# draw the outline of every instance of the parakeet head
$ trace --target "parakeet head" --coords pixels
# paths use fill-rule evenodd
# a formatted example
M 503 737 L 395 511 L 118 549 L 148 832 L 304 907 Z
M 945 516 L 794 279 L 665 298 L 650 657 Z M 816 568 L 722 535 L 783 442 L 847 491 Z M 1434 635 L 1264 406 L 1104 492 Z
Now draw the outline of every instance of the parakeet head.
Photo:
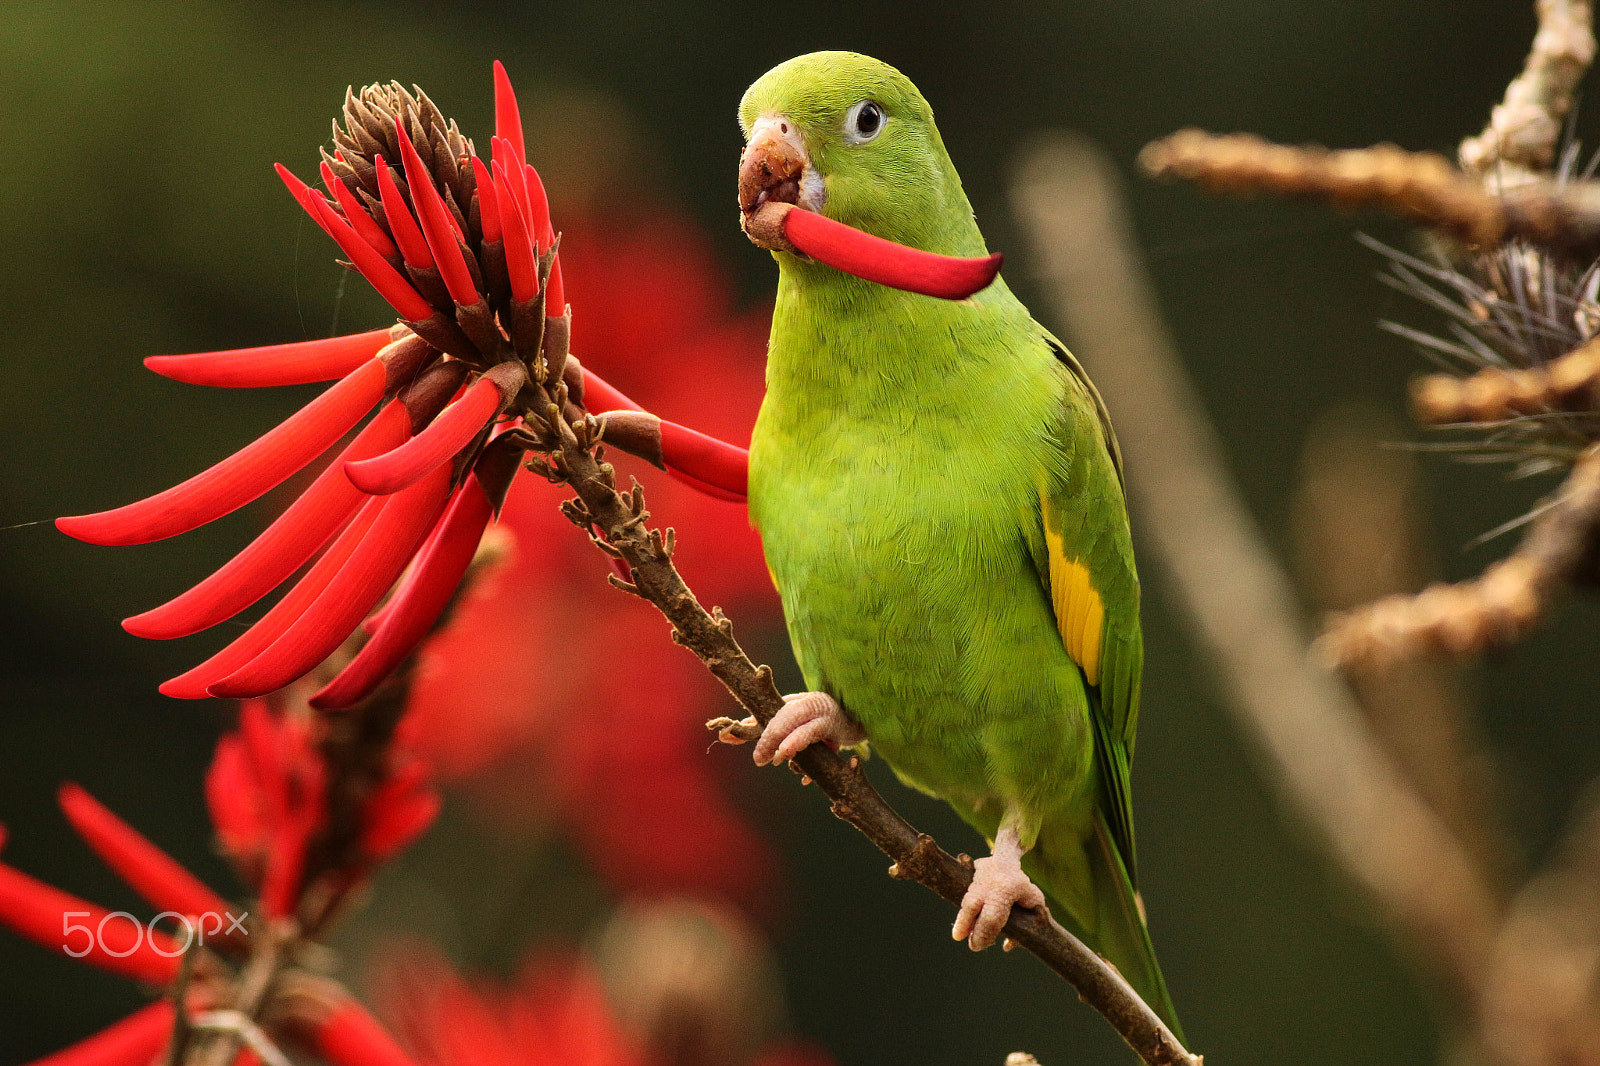
M 741 210 L 748 215 L 767 201 L 791 202 L 889 240 L 946 255 L 979 255 L 985 251 L 962 186 L 937 131 L 929 105 L 912 82 L 892 66 L 861 54 L 832 50 L 800 56 L 779 65 L 758 79 L 744 95 L 738 115 L 748 143 L 741 159 L 739 189 Z

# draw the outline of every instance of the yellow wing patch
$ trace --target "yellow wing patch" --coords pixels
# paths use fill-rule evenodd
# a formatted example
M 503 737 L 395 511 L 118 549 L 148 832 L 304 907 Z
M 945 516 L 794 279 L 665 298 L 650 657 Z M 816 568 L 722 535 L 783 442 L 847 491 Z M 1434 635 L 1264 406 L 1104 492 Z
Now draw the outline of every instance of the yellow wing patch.
M 1086 567 L 1077 559 L 1067 558 L 1060 532 L 1051 528 L 1047 519 L 1045 531 L 1049 558 L 1049 578 L 1054 611 L 1062 641 L 1069 655 L 1080 667 L 1090 685 L 1099 685 L 1104 616 L 1103 602 Z

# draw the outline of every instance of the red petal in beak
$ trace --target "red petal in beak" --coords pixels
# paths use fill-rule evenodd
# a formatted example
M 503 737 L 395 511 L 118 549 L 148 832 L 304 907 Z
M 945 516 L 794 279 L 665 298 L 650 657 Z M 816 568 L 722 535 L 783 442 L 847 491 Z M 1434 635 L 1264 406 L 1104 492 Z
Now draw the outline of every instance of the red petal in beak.
M 76 831 L 115 872 L 146 901 L 159 910 L 191 916 L 213 914 L 219 917 L 228 910 L 226 902 L 191 873 L 76 784 L 66 783 L 58 791 L 58 803 Z
M 245 388 L 296 385 L 339 379 L 354 371 L 392 341 L 389 328 L 359 334 L 293 343 L 215 352 L 146 357 L 144 365 L 157 374 L 186 383 L 220 387 Z
M 889 287 L 949 300 L 963 300 L 991 284 L 1001 267 L 1002 257 L 999 253 L 983 257 L 965 258 L 939 255 L 915 249 L 876 237 L 811 211 L 785 204 L 764 205 L 762 213 L 782 211 L 781 232 L 795 249 L 845 273 Z
M 392 586 L 440 514 L 450 488 L 451 472 L 449 464 L 441 464 L 421 481 L 386 499 L 375 523 L 343 566 L 306 610 L 271 646 L 240 669 L 207 687 L 213 696 L 244 698 L 271 693 L 301 677 L 328 656 L 354 630 L 380 597 Z
M 410 418 L 403 402 L 393 400 L 289 508 L 244 550 L 202 582 L 162 606 L 124 620 L 123 627 L 133 635 L 149 639 L 172 639 L 201 631 L 237 614 L 279 585 L 316 553 L 352 515 L 366 497 L 348 481 L 343 464 L 380 454 L 402 443 L 409 432 Z
M 164 539 L 204 525 L 252 501 L 297 472 L 344 435 L 382 396 L 385 389 L 385 364 L 374 357 L 267 434 L 211 468 L 158 495 L 107 512 L 57 519 L 57 527 L 72 537 L 103 545 L 129 545 Z

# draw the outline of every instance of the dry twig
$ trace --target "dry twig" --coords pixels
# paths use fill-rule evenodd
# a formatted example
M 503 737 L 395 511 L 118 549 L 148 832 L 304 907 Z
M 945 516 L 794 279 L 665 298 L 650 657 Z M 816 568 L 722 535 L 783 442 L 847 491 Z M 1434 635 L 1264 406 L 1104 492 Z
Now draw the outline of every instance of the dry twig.
M 1294 147 L 1272 143 L 1252 134 L 1214 135 L 1190 128 L 1150 144 L 1140 153 L 1141 166 L 1154 177 L 1190 179 L 1211 190 L 1236 194 L 1263 192 L 1312 198 L 1346 208 L 1375 207 L 1448 234 L 1474 248 L 1485 249 L 1519 238 L 1574 258 L 1600 255 L 1600 187 L 1591 183 L 1557 186 L 1547 182 L 1530 183 L 1499 195 L 1434 153 L 1411 153 L 1392 145 L 1333 151 L 1317 146 Z
M 1592 29 L 1592 3 L 1588 0 L 1537 0 L 1539 26 L 1522 73 L 1510 83 L 1502 103 L 1495 107 L 1485 131 L 1462 142 L 1457 153 L 1463 170 L 1504 189 L 1534 181 L 1552 166 L 1563 123 L 1572 108 L 1578 85 L 1593 60 L 1596 44 Z

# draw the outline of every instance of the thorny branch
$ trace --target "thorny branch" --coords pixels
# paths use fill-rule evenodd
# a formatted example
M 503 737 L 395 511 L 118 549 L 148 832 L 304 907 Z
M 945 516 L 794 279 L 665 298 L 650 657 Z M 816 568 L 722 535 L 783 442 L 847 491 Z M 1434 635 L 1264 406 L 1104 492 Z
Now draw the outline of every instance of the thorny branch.
M 763 725 L 784 707 L 769 668 L 754 666 L 734 638 L 729 618 L 701 606 L 674 567 L 669 536 L 648 527 L 643 492 L 637 484 L 628 492 L 618 491 L 614 471 L 599 447 L 604 420 L 575 413 L 567 404 L 566 387 L 558 383 L 543 388 L 545 409 L 523 411 L 529 426 L 542 428 L 550 455 L 547 477 L 567 483 L 578 495 L 563 507 L 569 519 L 587 531 L 598 530 L 605 544 L 629 565 L 631 581 L 611 576 L 612 583 L 653 603 L 673 625 L 672 640 L 693 651 L 750 715 Z M 890 875 L 918 882 L 953 904 L 959 904 L 972 878 L 972 865 L 945 853 L 930 836 L 917 832 L 871 785 L 855 761 L 815 744 L 793 760 L 799 770 L 828 796 L 834 814 L 856 827 L 893 860 Z M 1043 913 L 1019 908 L 1013 911 L 1004 933 L 1068 981 L 1082 999 L 1101 1013 L 1149 1066 L 1199 1066 L 1200 1058 L 1188 1052 L 1113 967 Z
M 1048 198 L 1024 183 L 1022 196 L 1057 242 L 1046 249 L 1053 280 L 1077 317 L 1107 395 L 1136 414 L 1122 423 L 1135 486 L 1148 491 L 1154 537 L 1206 639 L 1217 647 L 1242 709 L 1296 803 L 1323 829 L 1340 859 L 1374 894 L 1404 936 L 1432 953 L 1475 1046 L 1467 1055 L 1516 1066 L 1600 1064 L 1600 803 L 1593 794 L 1570 826 L 1557 860 L 1507 893 L 1496 889 L 1505 872 L 1493 849 L 1470 848 L 1393 769 L 1380 738 L 1366 734 L 1343 692 L 1299 656 L 1292 669 L 1316 680 L 1321 693 L 1289 685 L 1280 659 L 1298 643 L 1288 591 L 1262 546 L 1241 544 L 1238 502 L 1197 499 L 1196 476 L 1220 473 L 1208 439 L 1172 440 L 1205 429 L 1191 396 L 1180 413 L 1166 403 L 1182 393 L 1180 372 L 1131 263 L 1097 245 L 1093 225 L 1052 216 Z M 1440 340 L 1430 347 L 1486 368 L 1468 376 L 1434 375 L 1419 382 L 1412 398 L 1420 421 L 1494 433 L 1477 447 L 1570 467 L 1561 488 L 1532 518 L 1519 549 L 1474 582 L 1381 600 L 1335 625 L 1321 642 L 1354 681 L 1395 676 L 1372 668 L 1426 649 L 1478 651 L 1525 634 L 1561 586 L 1592 576 L 1600 523 L 1600 355 L 1589 314 L 1599 265 L 1593 262 L 1600 187 L 1553 184 L 1545 175 L 1576 84 L 1594 53 L 1591 3 L 1540 0 L 1540 32 L 1526 67 L 1483 134 L 1462 144 L 1463 174 L 1441 160 L 1388 147 L 1344 153 L 1284 148 L 1250 137 L 1215 138 L 1189 131 L 1146 149 L 1145 168 L 1231 190 L 1297 193 L 1349 205 L 1376 205 L 1464 240 L 1467 267 L 1434 266 L 1391 252 L 1400 284 L 1456 316 L 1461 344 Z M 1029 171 L 1032 184 L 1068 198 L 1070 152 L 1059 148 Z M 1433 778 L 1471 774 L 1464 748 L 1435 745 Z M 1148 420 L 1162 427 L 1162 461 L 1139 473 Z M 1228 573 L 1231 618 L 1217 610 L 1220 573 Z M 1339 751 L 1316 776 L 1308 748 Z M 1422 280 L 1423 275 L 1455 292 L 1456 300 Z
M 1391 145 L 1343 151 L 1282 146 L 1245 134 L 1218 137 L 1189 129 L 1145 147 L 1140 162 L 1152 175 L 1187 178 L 1223 192 L 1263 191 L 1307 196 L 1346 206 L 1375 206 L 1457 238 L 1493 270 L 1508 257 L 1529 256 L 1539 276 L 1513 263 L 1517 285 L 1548 287 L 1560 265 L 1539 260 L 1521 241 L 1581 263 L 1600 255 L 1600 184 L 1555 182 L 1548 173 L 1562 117 L 1570 109 L 1574 88 L 1593 57 L 1592 9 L 1588 0 L 1539 0 L 1540 29 L 1526 65 L 1481 135 L 1462 143 L 1462 171 L 1435 154 L 1406 152 Z M 1426 424 L 1515 429 L 1519 437 L 1486 442 L 1485 450 L 1538 453 L 1549 463 L 1572 466 L 1567 480 L 1535 515 L 1520 548 L 1472 582 L 1432 587 L 1413 597 L 1391 596 L 1333 620 L 1318 649 L 1343 669 L 1381 666 L 1428 651 L 1467 656 L 1520 640 L 1538 624 L 1558 590 L 1581 576 L 1600 533 L 1600 480 L 1593 445 L 1600 436 L 1600 352 L 1592 327 L 1580 322 L 1572 350 L 1551 361 L 1537 351 L 1520 357 L 1522 365 L 1490 365 L 1468 376 L 1436 374 L 1420 378 L 1413 390 L 1413 407 Z M 1550 441 L 1532 439 L 1541 418 L 1553 429 Z M 1490 322 L 1496 312 L 1469 302 L 1470 310 Z

